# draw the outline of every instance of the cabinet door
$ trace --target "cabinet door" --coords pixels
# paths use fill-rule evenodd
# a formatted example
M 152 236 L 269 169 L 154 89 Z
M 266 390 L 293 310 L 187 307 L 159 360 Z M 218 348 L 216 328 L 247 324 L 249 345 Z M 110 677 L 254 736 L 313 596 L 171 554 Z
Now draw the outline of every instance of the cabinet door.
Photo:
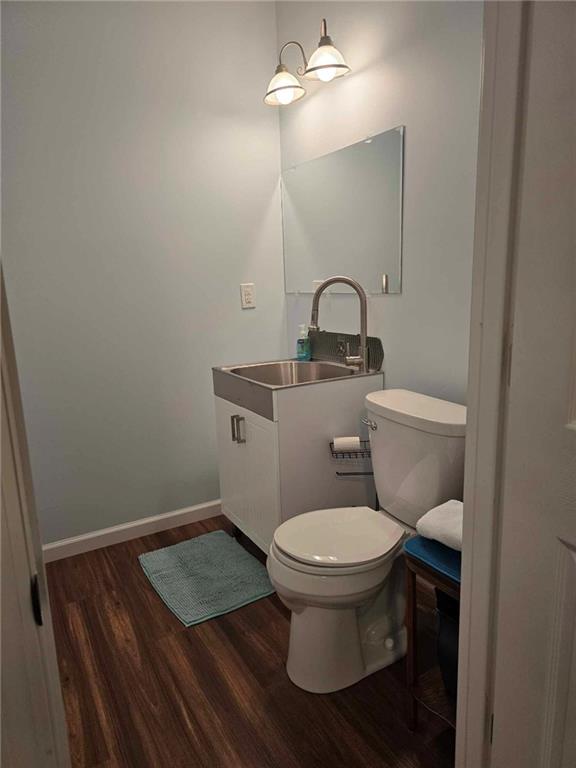
M 268 550 L 275 529 L 280 523 L 280 507 L 277 424 L 220 398 L 216 398 L 216 406 L 222 512 L 264 551 Z M 232 425 L 233 417 L 237 416 L 235 429 Z M 233 430 L 237 429 L 235 441 Z
M 246 469 L 246 478 L 248 485 L 246 517 L 247 525 L 253 534 L 246 532 L 260 548 L 267 552 L 272 540 L 274 532 L 281 522 L 280 505 L 278 446 L 278 429 L 277 424 L 250 412 L 246 412 L 245 423 L 241 425 L 241 430 L 245 426 L 245 448 L 247 456 Z
M 245 444 L 238 443 L 234 437 L 234 430 L 233 419 L 239 415 L 239 407 L 220 398 L 216 398 L 216 414 L 220 488 L 222 511 L 229 519 L 241 528 L 240 522 L 244 519 L 246 514 L 248 489 L 246 465 L 247 453 L 245 449 Z

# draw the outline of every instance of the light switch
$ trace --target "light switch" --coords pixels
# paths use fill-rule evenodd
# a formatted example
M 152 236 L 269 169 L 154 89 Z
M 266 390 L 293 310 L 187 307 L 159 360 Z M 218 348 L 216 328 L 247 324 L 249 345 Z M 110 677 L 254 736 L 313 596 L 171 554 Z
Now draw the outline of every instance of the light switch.
M 255 296 L 254 283 L 244 283 L 240 285 L 241 303 L 242 309 L 250 309 L 256 307 L 255 300 Z

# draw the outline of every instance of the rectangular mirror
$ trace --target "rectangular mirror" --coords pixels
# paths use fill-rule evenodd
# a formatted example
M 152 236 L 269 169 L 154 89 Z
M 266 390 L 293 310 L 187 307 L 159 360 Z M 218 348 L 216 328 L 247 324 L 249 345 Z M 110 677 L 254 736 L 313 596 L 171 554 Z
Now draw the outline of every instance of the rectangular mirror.
M 284 170 L 282 174 L 282 205 L 285 281 L 285 293 L 313 293 L 317 282 L 337 274 L 350 276 L 358 281 L 369 294 L 400 293 L 401 287 L 403 152 L 404 127 L 398 127 L 297 166 Z M 346 286 L 333 286 L 333 292 L 349 292 Z

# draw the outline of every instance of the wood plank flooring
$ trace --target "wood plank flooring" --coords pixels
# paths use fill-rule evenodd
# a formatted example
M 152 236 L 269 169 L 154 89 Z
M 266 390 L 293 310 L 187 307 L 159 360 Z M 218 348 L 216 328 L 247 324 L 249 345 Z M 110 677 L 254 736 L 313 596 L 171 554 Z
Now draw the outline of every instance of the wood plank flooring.
M 284 665 L 288 647 L 289 614 L 275 595 L 203 624 L 186 629 L 167 609 L 151 587 L 138 564 L 137 555 L 220 528 L 231 531 L 228 522 L 219 517 L 51 563 L 47 567 L 60 671 L 74 768 L 449 768 L 453 763 L 453 732 L 441 721 L 423 711 L 417 734 L 409 733 L 404 718 L 403 662 L 373 675 L 349 689 L 330 695 L 313 695 L 300 690 L 288 680 Z M 423 656 L 430 655 L 429 622 L 424 616 Z

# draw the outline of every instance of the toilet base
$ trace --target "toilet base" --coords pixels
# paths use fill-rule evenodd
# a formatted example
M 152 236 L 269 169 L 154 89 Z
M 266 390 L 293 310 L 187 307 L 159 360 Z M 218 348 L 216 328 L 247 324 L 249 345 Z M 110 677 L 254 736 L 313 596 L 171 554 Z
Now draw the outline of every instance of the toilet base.
M 292 612 L 290 631 L 289 653 L 286 667 L 289 678 L 297 686 L 311 693 L 329 693 L 351 686 L 363 678 L 393 663 L 406 654 L 406 631 L 404 626 L 394 635 L 381 642 L 363 642 L 360 636 L 361 626 L 358 621 L 357 608 L 351 607 L 338 609 L 307 606 Z

